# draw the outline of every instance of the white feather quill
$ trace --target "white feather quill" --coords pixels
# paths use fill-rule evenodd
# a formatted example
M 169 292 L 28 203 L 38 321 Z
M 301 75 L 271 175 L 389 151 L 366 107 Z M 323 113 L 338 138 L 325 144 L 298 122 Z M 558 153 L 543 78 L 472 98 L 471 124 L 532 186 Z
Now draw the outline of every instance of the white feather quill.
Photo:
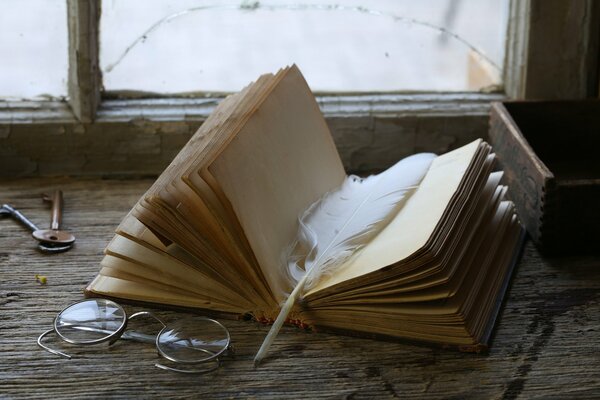
M 359 249 L 367 244 L 394 218 L 410 191 L 417 187 L 425 175 L 436 155 L 429 153 L 421 153 L 404 159 L 380 174 L 361 179 L 355 176 L 349 176 L 338 190 L 327 194 L 308 208 L 300 218 L 297 238 L 289 247 L 284 257 L 290 276 L 297 282 L 295 287 L 289 296 L 254 359 L 255 366 L 262 360 L 298 298 L 319 282 L 324 275 L 331 274 Z

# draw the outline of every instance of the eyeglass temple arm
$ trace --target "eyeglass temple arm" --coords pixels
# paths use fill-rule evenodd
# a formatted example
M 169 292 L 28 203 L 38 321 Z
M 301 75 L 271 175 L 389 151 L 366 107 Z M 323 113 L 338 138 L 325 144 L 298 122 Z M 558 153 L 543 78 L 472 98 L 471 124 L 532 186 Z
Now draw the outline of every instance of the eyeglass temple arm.
M 45 345 L 41 342 L 44 337 L 49 334 L 55 332 L 53 328 L 44 332 L 38 337 L 37 342 L 38 346 L 51 353 L 57 355 L 70 359 L 72 358 L 71 356 L 65 353 L 52 349 Z
M 121 336 L 122 339 L 148 343 L 154 343 L 157 336 L 144 334 L 133 331 L 126 331 Z M 42 339 L 49 334 L 55 332 L 54 328 L 44 332 L 38 337 L 37 342 L 38 346 L 51 353 L 57 355 L 70 359 L 73 357 L 63 352 L 51 348 L 42 343 Z M 128 317 L 128 321 L 135 317 L 142 316 L 149 316 L 153 318 L 163 325 L 164 328 L 165 323 L 153 314 L 149 312 L 142 311 L 134 314 Z M 79 327 L 73 326 L 74 329 L 91 330 L 101 332 L 103 330 L 87 327 Z
M 220 359 L 216 357 L 214 367 L 206 370 L 187 370 L 170 367 L 162 364 L 156 363 L 155 366 L 160 369 L 176 372 L 192 374 L 201 374 L 211 372 L 220 367 Z M 37 342 L 38 346 L 51 353 L 57 355 L 70 359 L 72 358 L 70 355 L 50 348 L 41 342 L 44 337 L 51 333 L 55 332 L 53 328 L 44 332 L 38 337 Z M 124 339 L 130 339 L 138 341 L 150 342 L 154 342 L 154 336 L 142 334 L 135 332 L 125 332 L 122 337 Z
M 154 344 L 157 336 L 145 334 L 133 331 L 127 331 L 120 337 L 125 340 L 130 340 L 138 342 Z M 53 328 L 44 332 L 38 337 L 37 342 L 38 346 L 51 353 L 57 355 L 70 359 L 73 357 L 58 350 L 55 350 L 42 343 L 42 339 L 49 334 L 55 332 Z M 89 328 L 85 330 L 93 330 Z M 100 332 L 101 330 L 97 329 L 99 330 L 94 330 Z M 78 328 L 81 329 L 81 327 Z

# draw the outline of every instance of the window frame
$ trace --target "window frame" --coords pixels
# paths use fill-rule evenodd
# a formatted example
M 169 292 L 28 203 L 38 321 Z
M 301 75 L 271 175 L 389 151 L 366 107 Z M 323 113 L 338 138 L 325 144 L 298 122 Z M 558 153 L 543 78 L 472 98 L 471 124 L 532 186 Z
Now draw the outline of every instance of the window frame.
M 429 127 L 441 128 L 449 136 L 437 142 L 434 138 L 430 144 L 413 144 L 411 149 L 444 150 L 443 146 L 452 146 L 470 138 L 472 131 L 461 138 L 459 131 L 466 125 L 476 125 L 483 136 L 490 102 L 508 99 L 532 99 L 583 98 L 598 95 L 598 50 L 600 18 L 600 6 L 593 0 L 566 2 L 559 0 L 511 0 L 510 4 L 504 73 L 504 93 L 453 92 L 335 95 L 316 96 L 326 118 L 332 127 L 333 135 L 347 165 L 352 169 L 351 154 L 344 153 L 346 147 L 352 147 L 352 142 L 362 130 L 370 130 L 372 135 L 392 135 L 389 124 L 399 126 L 397 135 L 403 135 L 403 124 L 408 123 L 413 131 L 424 131 Z M 117 99 L 103 96 L 101 73 L 99 66 L 99 23 L 101 11 L 101 0 L 67 0 L 69 39 L 68 97 L 66 101 L 42 101 L 0 102 L 0 141 L 17 132 L 27 131 L 27 125 L 55 127 L 59 123 L 66 132 L 86 130 L 102 133 L 102 127 L 117 123 L 128 123 L 133 128 L 121 130 L 132 150 L 140 139 L 140 125 L 150 124 L 159 131 L 168 131 L 178 124 L 189 124 L 188 135 L 208 116 L 222 97 L 200 98 L 165 97 L 144 99 Z M 381 166 L 375 162 L 366 161 L 354 168 L 367 171 Z M 384 147 L 400 145 L 406 141 L 402 138 L 385 142 Z M 18 174 L 45 174 L 39 165 L 35 170 Z M 157 162 L 161 169 L 169 155 Z M 567 51 L 573 47 L 579 50 L 573 54 Z M 149 174 L 161 170 L 149 168 Z M 555 57 L 557 53 L 569 57 Z M 11 152 L 22 154 L 21 150 Z
M 599 6 L 592 0 L 569 2 L 558 0 L 511 0 L 503 81 L 505 90 L 501 95 L 507 98 L 523 99 L 536 98 L 583 98 L 598 95 L 598 66 Z M 66 103 L 72 114 L 58 101 L 28 101 L 0 102 L 0 123 L 9 120 L 18 121 L 58 119 L 66 121 L 74 119 L 80 122 L 93 122 L 98 112 L 104 115 L 110 114 L 109 110 L 114 108 L 115 100 L 103 95 L 101 72 L 99 66 L 99 25 L 101 10 L 101 0 L 67 0 L 69 39 L 68 97 Z M 499 93 L 492 94 L 473 92 L 430 92 L 417 94 L 372 94 L 318 96 L 323 104 L 339 103 L 337 110 L 350 115 L 354 108 L 360 113 L 369 108 L 375 97 L 380 97 L 376 103 L 381 106 L 389 99 L 384 112 L 407 112 L 404 102 L 425 99 L 433 113 L 437 113 L 436 100 L 442 108 L 447 109 L 449 103 L 462 97 L 475 103 L 498 100 Z M 584 49 L 580 58 L 565 60 L 555 56 L 555 60 L 564 62 L 548 66 L 549 57 L 537 57 L 541 54 L 561 54 L 567 45 Z M 222 97 L 202 98 L 187 104 L 193 107 L 194 103 L 200 106 L 217 101 Z M 559 92 L 550 89 L 555 79 L 564 78 L 565 83 Z M 172 99 L 171 104 L 178 104 L 177 97 L 161 97 L 156 99 L 155 105 L 164 104 L 166 99 Z M 131 99 L 132 110 L 136 110 L 136 99 Z M 414 104 L 414 109 L 422 109 L 425 105 Z M 456 104 L 457 108 L 463 109 L 464 101 Z M 145 103 L 152 108 L 152 100 Z M 559 37 L 563 40 L 548 41 Z M 353 106 L 343 110 L 349 103 Z

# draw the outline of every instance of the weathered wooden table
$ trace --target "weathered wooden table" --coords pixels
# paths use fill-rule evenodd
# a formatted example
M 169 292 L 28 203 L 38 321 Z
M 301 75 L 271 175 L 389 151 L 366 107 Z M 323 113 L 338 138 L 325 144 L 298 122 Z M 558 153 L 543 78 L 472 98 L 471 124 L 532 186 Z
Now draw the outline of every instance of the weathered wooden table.
M 26 229 L 7 218 L 0 219 L 0 398 L 358 398 L 416 397 L 421 398 L 600 398 L 600 259 L 596 257 L 542 258 L 531 243 L 527 243 L 501 316 L 489 354 L 465 354 L 422 346 L 359 339 L 325 334 L 314 334 L 287 327 L 282 330 L 269 357 L 259 369 L 253 369 L 252 357 L 268 330 L 267 326 L 248 321 L 222 321 L 230 330 L 237 352 L 236 359 L 225 361 L 218 371 L 205 375 L 186 375 L 163 371 L 152 366 L 158 357 L 153 346 L 121 340 L 109 348 L 104 345 L 82 348 L 68 347 L 74 359 L 65 360 L 37 348 L 36 337 L 50 327 L 56 313 L 69 304 L 83 298 L 82 289 L 96 274 L 103 250 L 120 220 L 153 180 L 34 180 L 0 181 L 0 202 L 10 203 L 39 225 L 44 227 L 49 223 L 50 213 L 39 197 L 41 192 L 63 188 L 66 204 L 64 226 L 78 237 L 76 245 L 70 252 L 52 255 L 40 254 Z M 182 313 L 157 311 L 166 320 L 177 319 Z M 35 274 L 47 275 L 47 285 L 36 283 Z M 48 342 L 59 347 L 58 341 L 48 338 Z M 128 311 L 141 309 L 127 306 Z

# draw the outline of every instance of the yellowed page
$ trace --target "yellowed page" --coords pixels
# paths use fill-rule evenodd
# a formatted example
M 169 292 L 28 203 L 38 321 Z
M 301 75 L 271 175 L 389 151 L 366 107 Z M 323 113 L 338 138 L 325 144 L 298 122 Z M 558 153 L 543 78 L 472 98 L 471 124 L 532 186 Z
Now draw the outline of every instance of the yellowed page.
M 179 291 L 163 289 L 146 283 L 142 283 L 106 276 L 99 274 L 90 285 L 87 290 L 92 293 L 96 293 L 105 296 L 114 297 L 147 302 L 164 304 L 187 307 L 192 307 L 240 314 L 239 308 L 232 307 L 227 309 L 221 304 L 215 304 L 207 300 L 188 295 L 183 294 Z
M 377 270 L 383 267 L 399 262 L 422 248 L 430 237 L 441 218 L 450 200 L 457 190 L 462 179 L 482 140 L 477 140 L 467 145 L 438 157 L 432 163 L 429 170 L 418 188 L 406 202 L 392 222 L 374 239 L 351 259 L 332 276 L 323 278 L 323 281 L 310 291 L 308 295 L 341 282 L 361 276 Z
M 163 270 L 165 274 L 187 274 L 192 275 L 189 279 L 198 279 L 197 283 L 210 292 L 214 291 L 213 296 L 220 291 L 228 291 L 229 296 L 234 295 L 238 297 L 239 293 L 193 268 L 178 261 L 169 255 L 141 245 L 133 240 L 117 234 L 113 238 L 106 249 L 106 255 L 115 255 L 122 258 L 133 260 L 138 264 L 147 266 L 151 269 Z
M 325 193 L 341 185 L 345 177 L 345 172 L 328 128 L 315 100 L 306 83 L 296 67 L 292 67 L 228 146 L 215 160 L 209 169 L 231 203 L 241 225 L 275 297 L 282 300 L 286 291 L 291 289 L 283 270 L 282 252 L 291 242 L 297 233 L 297 219 L 304 210 Z
M 137 238 L 162 251 L 167 252 L 167 248 L 157 236 L 135 217 L 130 212 L 122 221 L 117 230 L 117 233 L 123 232 L 123 233 Z

